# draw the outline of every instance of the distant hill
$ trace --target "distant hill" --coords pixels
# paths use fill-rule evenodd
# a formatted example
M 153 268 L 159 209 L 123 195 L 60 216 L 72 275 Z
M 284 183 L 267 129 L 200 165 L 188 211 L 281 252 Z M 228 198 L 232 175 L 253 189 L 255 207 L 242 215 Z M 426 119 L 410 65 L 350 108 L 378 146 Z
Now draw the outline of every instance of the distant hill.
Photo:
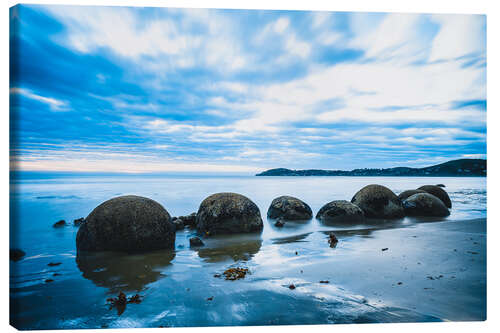
M 421 168 L 398 167 L 382 169 L 355 169 L 350 171 L 310 169 L 308 170 L 293 170 L 282 168 L 271 169 L 258 174 L 255 176 L 468 176 L 485 177 L 487 173 L 486 159 L 459 159 L 432 166 Z

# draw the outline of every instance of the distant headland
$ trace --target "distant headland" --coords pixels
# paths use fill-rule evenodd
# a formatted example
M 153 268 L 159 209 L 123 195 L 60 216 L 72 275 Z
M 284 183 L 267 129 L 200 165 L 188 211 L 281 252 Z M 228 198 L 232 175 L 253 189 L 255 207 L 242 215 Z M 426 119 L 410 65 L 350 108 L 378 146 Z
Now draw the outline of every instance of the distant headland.
M 258 176 L 405 176 L 426 176 L 430 177 L 434 176 L 473 177 L 485 177 L 487 173 L 486 159 L 458 159 L 427 167 L 421 168 L 399 167 L 380 169 L 355 169 L 350 171 L 313 169 L 303 170 L 293 170 L 282 168 L 271 169 L 255 175 Z

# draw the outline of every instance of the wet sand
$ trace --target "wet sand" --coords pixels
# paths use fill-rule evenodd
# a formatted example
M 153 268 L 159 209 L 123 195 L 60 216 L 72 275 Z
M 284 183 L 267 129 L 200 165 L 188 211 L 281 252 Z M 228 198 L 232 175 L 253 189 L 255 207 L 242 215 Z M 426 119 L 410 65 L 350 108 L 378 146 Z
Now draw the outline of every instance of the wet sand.
M 275 230 L 271 220 L 266 222 L 267 233 L 252 235 L 234 235 L 205 238 L 203 247 L 189 248 L 189 239 L 196 231 L 187 229 L 177 232 L 175 251 L 161 251 L 132 255 L 105 253 L 77 257 L 74 251 L 52 256 L 33 256 L 11 264 L 11 294 L 12 324 L 21 329 L 42 329 L 70 328 L 258 325 L 452 321 L 486 320 L 486 218 L 470 220 L 445 220 L 429 222 L 408 219 L 339 228 L 321 226 L 316 220 L 303 223 L 287 222 L 284 229 Z M 129 296 L 139 293 L 143 298 L 142 304 L 130 304 L 120 315 L 105 302 L 108 297 L 116 297 L 121 290 Z M 250 272 L 243 280 L 229 281 L 217 275 L 232 267 L 247 267 Z M 336 248 L 329 248 L 328 235 L 332 230 L 339 240 Z M 59 266 L 49 267 L 47 262 L 62 262 Z M 73 234 L 76 228 L 57 231 Z M 45 282 L 46 278 L 54 279 L 49 283 Z
M 283 263 L 279 268 L 282 276 L 293 275 L 301 280 L 308 288 L 320 293 L 322 286 L 316 283 L 320 278 L 342 288 L 348 294 L 360 295 L 362 302 L 380 309 L 396 308 L 409 310 L 445 321 L 473 321 L 486 319 L 486 219 L 475 219 L 464 221 L 451 221 L 414 224 L 408 227 L 362 232 L 353 231 L 335 232 L 339 240 L 337 248 L 331 250 L 334 254 L 323 260 L 293 260 L 291 264 Z M 294 269 L 285 270 L 287 266 L 301 268 L 302 274 L 293 274 Z M 300 257 L 301 248 L 297 246 Z

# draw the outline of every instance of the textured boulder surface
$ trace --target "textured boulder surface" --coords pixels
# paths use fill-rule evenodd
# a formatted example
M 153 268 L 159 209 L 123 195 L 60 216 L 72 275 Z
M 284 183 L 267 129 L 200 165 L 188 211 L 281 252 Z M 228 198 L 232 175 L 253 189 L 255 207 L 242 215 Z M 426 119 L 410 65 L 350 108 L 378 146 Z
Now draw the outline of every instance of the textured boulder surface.
M 449 216 L 450 212 L 440 199 L 433 195 L 428 193 L 417 193 L 404 200 L 403 204 L 405 212 L 408 216 L 420 216 L 441 217 Z
M 238 233 L 257 232 L 262 230 L 263 224 L 259 208 L 249 199 L 242 195 L 234 193 L 218 193 L 210 196 L 203 200 L 196 215 L 196 227 L 199 232 L 209 235 Z
M 92 211 L 79 228 L 76 239 L 77 249 L 85 251 L 99 251 L 110 250 L 131 252 L 173 248 L 175 240 L 175 228 L 167 211 L 157 202 L 147 198 L 132 195 L 113 198 L 101 204 Z
M 359 223 L 365 220 L 364 212 L 356 205 L 348 201 L 344 200 L 336 200 L 330 202 L 326 204 L 320 209 L 316 215 L 317 219 L 326 224 L 331 223 Z
M 365 217 L 389 219 L 400 218 L 404 217 L 404 210 L 401 201 L 391 190 L 384 186 L 372 184 L 364 187 L 355 194 L 351 201 L 364 211 Z
M 272 201 L 267 213 L 268 218 L 275 219 L 281 217 L 287 220 L 306 220 L 312 218 L 312 210 L 306 203 L 299 199 L 294 197 L 288 196 L 280 196 Z
M 420 190 L 422 190 L 435 196 L 441 200 L 445 205 L 448 209 L 452 207 L 451 199 L 449 197 L 448 193 L 442 188 L 438 186 L 434 185 L 425 185 L 418 188 Z
M 408 190 L 404 191 L 398 195 L 398 198 L 402 201 L 415 194 L 420 193 L 428 193 L 423 190 L 420 190 L 416 189 L 418 190 Z

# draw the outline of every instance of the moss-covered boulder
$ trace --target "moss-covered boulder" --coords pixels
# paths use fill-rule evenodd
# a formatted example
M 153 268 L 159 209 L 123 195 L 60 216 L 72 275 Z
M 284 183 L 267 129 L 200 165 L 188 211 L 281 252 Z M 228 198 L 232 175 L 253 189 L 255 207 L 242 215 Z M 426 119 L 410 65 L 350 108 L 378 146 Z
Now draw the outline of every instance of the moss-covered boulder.
M 143 197 L 130 195 L 113 198 L 101 204 L 92 211 L 79 228 L 76 239 L 77 251 L 102 251 L 107 250 L 131 252 L 174 248 L 175 238 L 175 228 L 167 211 L 156 201 Z
M 364 187 L 355 194 L 351 201 L 364 211 L 365 217 L 372 218 L 392 219 L 404 217 L 404 210 L 400 200 L 391 190 L 384 186 L 373 184 Z
M 271 204 L 267 212 L 267 217 L 273 219 L 282 218 L 286 220 L 306 220 L 312 218 L 312 211 L 310 207 L 306 203 L 299 199 L 294 197 L 288 196 L 281 196 L 274 199 Z
M 348 201 L 344 200 L 336 200 L 330 202 L 326 204 L 320 209 L 316 215 L 316 218 L 325 224 L 335 224 L 344 223 L 351 224 L 362 223 L 365 219 L 364 212 L 356 205 Z
M 447 192 L 442 188 L 438 186 L 434 185 L 425 185 L 418 188 L 420 190 L 422 190 L 435 196 L 441 200 L 445 205 L 447 208 L 451 208 L 452 206 L 451 200 Z
M 218 193 L 209 196 L 201 203 L 196 216 L 196 227 L 199 232 L 205 235 L 257 232 L 261 231 L 263 227 L 263 223 L 259 209 L 256 204 L 246 197 L 242 195 L 234 193 Z
M 403 206 L 405 210 L 406 215 L 411 216 L 441 217 L 447 217 L 450 213 L 448 209 L 445 205 L 440 199 L 433 195 L 428 193 L 418 193 L 411 196 L 403 201 Z

